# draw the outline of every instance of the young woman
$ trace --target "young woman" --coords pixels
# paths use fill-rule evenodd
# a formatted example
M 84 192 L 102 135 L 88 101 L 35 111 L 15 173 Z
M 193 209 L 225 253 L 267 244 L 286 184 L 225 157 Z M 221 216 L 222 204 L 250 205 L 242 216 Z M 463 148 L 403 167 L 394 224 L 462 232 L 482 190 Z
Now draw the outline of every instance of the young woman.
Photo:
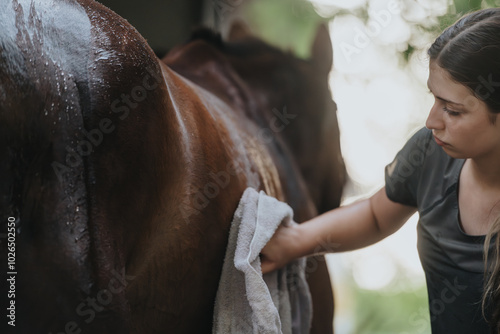
M 262 271 L 269 272 L 284 265 L 292 259 L 320 252 L 337 252 L 357 249 L 374 243 L 397 231 L 415 211 L 419 211 L 418 248 L 427 283 L 432 332 L 445 334 L 500 333 L 500 263 L 498 257 L 499 242 L 496 235 L 500 228 L 500 121 L 498 117 L 500 110 L 500 8 L 477 11 L 467 15 L 443 32 L 429 49 L 430 67 L 428 86 L 435 99 L 425 127 L 413 136 L 386 169 L 386 185 L 372 197 L 328 212 L 300 225 L 280 228 L 264 249 L 262 255 Z

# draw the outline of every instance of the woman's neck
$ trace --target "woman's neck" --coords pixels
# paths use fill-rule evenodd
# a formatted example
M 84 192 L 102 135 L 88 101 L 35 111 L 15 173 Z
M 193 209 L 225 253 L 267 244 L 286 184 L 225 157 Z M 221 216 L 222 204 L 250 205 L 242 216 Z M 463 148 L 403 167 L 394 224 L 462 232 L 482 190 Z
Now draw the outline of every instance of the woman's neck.
M 476 182 L 485 189 L 496 190 L 500 191 L 500 155 L 481 159 L 468 159 L 465 164 L 470 173 L 474 180 Z

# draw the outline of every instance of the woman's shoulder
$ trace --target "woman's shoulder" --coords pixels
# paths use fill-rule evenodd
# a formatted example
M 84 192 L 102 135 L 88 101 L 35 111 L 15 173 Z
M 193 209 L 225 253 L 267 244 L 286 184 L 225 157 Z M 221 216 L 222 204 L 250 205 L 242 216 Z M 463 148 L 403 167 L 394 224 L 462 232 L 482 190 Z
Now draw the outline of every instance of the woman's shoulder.
M 432 131 L 426 128 L 422 128 L 412 135 L 401 150 L 396 156 L 393 162 L 386 167 L 386 186 L 388 197 L 394 201 L 413 206 L 418 206 L 423 189 L 439 189 L 446 188 L 456 181 L 455 175 L 460 166 L 454 159 L 447 155 L 441 147 L 439 147 L 433 138 Z
M 427 148 L 430 144 L 434 142 L 433 137 L 432 130 L 429 129 L 425 127 L 418 129 L 413 135 L 411 135 L 409 141 L 408 139 L 407 145 L 411 145 L 416 146 L 420 148 Z
M 416 196 L 420 212 L 434 206 L 437 203 L 442 201 L 443 197 L 449 196 L 455 194 L 458 186 L 459 176 L 464 160 L 462 159 L 456 159 L 448 155 L 436 142 L 433 137 L 432 131 L 424 128 L 419 130 L 412 138 L 413 144 L 413 151 L 418 153 L 414 153 L 407 156 L 408 161 L 417 169 L 418 179 L 416 190 Z
M 404 174 L 413 174 L 414 171 L 418 170 L 426 164 L 429 156 L 436 155 L 434 154 L 440 155 L 440 148 L 433 139 L 432 131 L 424 127 L 415 132 L 406 143 L 397 155 L 392 166 L 395 169 L 400 169 L 400 172 Z M 442 159 L 435 159 L 433 156 L 432 162 L 437 162 Z

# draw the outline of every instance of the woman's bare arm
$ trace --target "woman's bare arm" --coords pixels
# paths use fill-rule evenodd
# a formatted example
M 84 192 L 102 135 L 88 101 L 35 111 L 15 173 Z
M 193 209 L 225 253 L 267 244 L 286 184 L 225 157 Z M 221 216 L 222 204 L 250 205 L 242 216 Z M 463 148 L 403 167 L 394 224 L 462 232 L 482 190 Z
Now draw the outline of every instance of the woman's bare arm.
M 288 227 L 280 227 L 270 241 L 264 248 L 261 255 L 263 274 L 286 265 L 291 260 L 301 257 L 321 253 L 339 252 L 357 249 L 370 245 L 379 241 L 398 230 L 416 210 L 416 208 L 393 202 L 387 196 L 384 187 L 370 198 L 356 202 L 350 205 L 338 208 L 325 213 L 299 225 Z

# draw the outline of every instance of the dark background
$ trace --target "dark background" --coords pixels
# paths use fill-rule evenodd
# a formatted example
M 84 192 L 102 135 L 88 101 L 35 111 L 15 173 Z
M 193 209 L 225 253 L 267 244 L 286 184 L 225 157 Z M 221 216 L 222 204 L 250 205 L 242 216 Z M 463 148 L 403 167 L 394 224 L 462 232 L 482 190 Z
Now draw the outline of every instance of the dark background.
M 214 28 L 217 20 L 214 16 L 223 9 L 231 8 L 232 4 L 242 2 L 242 0 L 144 0 L 140 1 L 134 0 L 99 0 L 99 2 L 108 7 L 130 22 L 142 35 L 157 54 L 162 55 L 173 46 L 184 42 L 189 38 L 192 28 L 203 23 Z M 215 10 L 214 6 L 218 6 L 219 10 Z

